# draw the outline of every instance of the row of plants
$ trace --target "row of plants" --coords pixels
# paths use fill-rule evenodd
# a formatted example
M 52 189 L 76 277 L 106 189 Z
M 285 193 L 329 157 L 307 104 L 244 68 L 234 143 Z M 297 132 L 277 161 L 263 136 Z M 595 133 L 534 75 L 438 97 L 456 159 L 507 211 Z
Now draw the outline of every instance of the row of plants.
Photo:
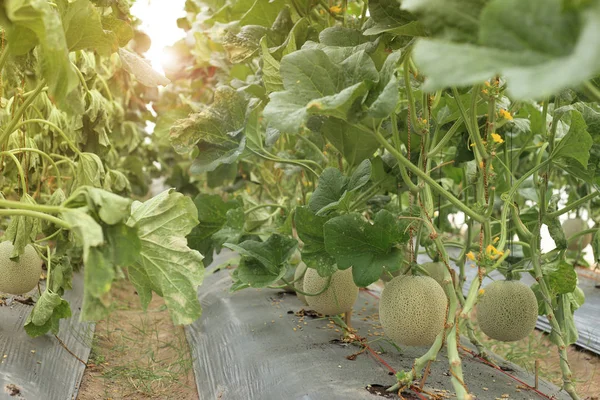
M 593 221 L 597 218 L 599 125 L 598 36 L 594 33 L 600 18 L 598 1 L 485 1 L 381 0 L 331 2 L 325 1 L 187 1 L 187 17 L 177 21 L 189 36 L 171 48 L 181 62 L 181 68 L 170 72 L 173 81 L 159 102 L 168 105 L 157 119 L 173 126 L 160 133 L 180 156 L 168 182 L 194 197 L 200 222 L 188 236 L 189 245 L 207 257 L 227 246 L 242 256 L 232 275 L 232 292 L 247 288 L 293 288 L 311 309 L 330 315 L 350 312 L 360 289 L 382 279 L 387 280 L 380 304 L 380 319 L 387 336 L 402 346 L 430 345 L 409 371 L 399 371 L 392 391 L 410 387 L 444 347 L 449 358 L 450 378 L 458 399 L 471 398 L 463 374 L 457 337 L 467 335 L 483 357 L 486 350 L 473 333 L 476 328 L 493 338 L 506 341 L 522 340 L 534 329 L 538 315 L 546 315 L 552 327 L 551 337 L 560 355 L 564 391 L 578 399 L 565 349 L 578 339 L 572 313 L 585 302 L 574 265 L 585 264 L 581 250 L 591 242 L 597 260 L 598 243 Z M 556 246 L 552 251 L 541 252 L 541 230 L 546 226 Z M 482 279 L 497 269 L 506 278 L 482 288 Z M 477 266 L 478 272 L 465 293 L 466 266 Z M 519 282 L 521 274 L 530 274 L 537 282 L 530 287 Z M 433 262 L 423 265 L 415 262 L 417 254 L 426 253 Z M 465 217 L 464 227 L 449 222 L 459 214 Z M 477 307 L 478 329 L 470 317 Z

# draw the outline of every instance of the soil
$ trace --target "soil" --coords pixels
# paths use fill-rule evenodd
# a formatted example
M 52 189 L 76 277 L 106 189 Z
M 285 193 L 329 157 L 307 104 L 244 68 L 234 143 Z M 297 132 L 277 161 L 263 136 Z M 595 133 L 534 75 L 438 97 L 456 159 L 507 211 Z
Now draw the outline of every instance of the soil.
M 198 396 L 192 366 L 192 361 L 183 328 L 179 326 L 174 326 L 162 299 L 155 295 L 146 312 L 142 310 L 137 294 L 130 282 L 122 281 L 114 285 L 112 291 L 115 309 L 106 320 L 97 322 L 92 350 L 77 398 L 81 400 L 162 399 L 197 400 Z

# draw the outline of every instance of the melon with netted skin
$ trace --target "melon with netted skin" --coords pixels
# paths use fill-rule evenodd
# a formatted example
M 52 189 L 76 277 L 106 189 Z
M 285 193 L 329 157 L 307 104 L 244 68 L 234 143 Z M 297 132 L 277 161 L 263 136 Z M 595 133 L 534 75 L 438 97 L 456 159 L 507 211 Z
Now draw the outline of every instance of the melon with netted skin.
M 566 239 L 568 239 L 572 236 L 584 230 L 590 229 L 587 224 L 584 220 L 578 218 L 575 218 L 566 220 L 562 223 L 562 227 L 564 231 Z M 589 233 L 578 237 L 568 242 L 568 249 L 574 251 L 578 251 L 584 248 L 590 244 L 592 240 L 592 235 L 593 234 Z
M 297 266 L 294 275 L 294 288 L 304 292 L 304 278 L 300 279 L 307 269 L 307 265 L 303 262 L 300 262 Z M 296 294 L 299 300 L 306 305 L 308 305 L 305 297 L 302 293 L 296 292 Z
M 440 284 L 430 277 L 424 276 L 399 276 L 387 283 L 381 295 L 379 309 L 379 317 L 385 333 L 389 338 L 400 345 L 413 346 L 421 346 L 430 345 L 434 342 L 437 335 L 443 330 L 447 305 L 447 298 Z
M 30 291 L 36 287 L 40 278 L 42 262 L 36 251 L 31 245 L 27 245 L 24 250 L 24 253 L 19 256 L 18 260 L 13 261 L 9 258 L 13 251 L 14 245 L 9 241 L 0 242 L 0 292 L 18 295 L 24 294 Z
M 534 293 L 528 285 L 518 281 L 495 281 L 485 287 L 476 307 L 477 315 L 477 320 L 482 331 L 490 338 L 506 342 L 517 341 L 526 337 L 534 330 L 538 315 L 538 304 Z
M 429 276 L 439 283 L 441 285 L 443 285 L 444 275 L 447 268 L 443 262 L 429 262 L 421 265 L 421 267 L 429 273 Z
M 352 268 L 347 268 L 349 269 L 336 271 L 332 276 L 329 288 L 319 295 L 313 296 L 305 296 L 307 302 L 309 307 L 322 314 L 329 315 L 335 315 L 351 311 L 354 304 L 358 296 L 359 288 L 355 285 L 352 275 Z M 328 282 L 328 277 L 321 277 L 315 269 L 308 268 L 305 274 L 303 286 L 304 292 L 309 294 L 321 292 Z

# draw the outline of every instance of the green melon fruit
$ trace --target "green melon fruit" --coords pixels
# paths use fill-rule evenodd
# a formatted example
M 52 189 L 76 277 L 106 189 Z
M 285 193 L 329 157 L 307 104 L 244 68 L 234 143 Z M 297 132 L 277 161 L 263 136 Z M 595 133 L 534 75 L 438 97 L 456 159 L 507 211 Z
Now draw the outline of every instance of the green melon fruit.
M 439 283 L 441 285 L 443 285 L 444 275 L 447 268 L 443 262 L 429 262 L 421 265 L 421 267 L 429 273 L 429 276 Z
M 13 244 L 9 241 L 5 241 L 0 244 L 0 292 L 2 292 L 16 295 L 20 295 L 28 292 L 35 288 L 38 283 L 42 270 L 42 262 L 34 248 L 30 245 L 26 246 L 24 252 L 19 258 L 17 262 L 10 260 L 10 256 L 13 250 Z
M 495 281 L 485 287 L 476 307 L 478 323 L 482 331 L 490 338 L 506 342 L 515 341 L 525 338 L 534 330 L 538 314 L 538 304 L 534 292 L 525 284 L 518 281 Z
M 579 218 L 574 218 L 566 220 L 562 223 L 562 227 L 564 231 L 566 238 L 567 239 L 576 234 L 580 232 L 589 228 L 586 222 Z M 573 240 L 568 242 L 568 249 L 574 251 L 578 251 L 584 248 L 590 244 L 592 240 L 592 234 L 591 233 L 580 236 Z
M 300 262 L 296 268 L 294 276 L 295 281 L 294 286 L 296 290 L 304 291 L 304 279 L 299 279 L 307 271 L 307 266 L 304 262 Z M 300 293 L 296 292 L 296 294 L 299 300 L 306 305 L 308 304 L 304 295 Z
M 313 296 L 305 296 L 307 302 L 309 307 L 322 314 L 329 315 L 335 315 L 351 311 L 354 304 L 358 296 L 359 288 L 355 285 L 352 275 L 352 268 L 347 268 L 349 269 L 336 271 L 332 276 L 329 288 L 319 295 Z M 320 277 L 315 269 L 308 268 L 305 274 L 303 286 L 306 293 L 318 293 L 327 285 L 328 278 Z
M 442 288 L 433 278 L 424 276 L 399 276 L 386 284 L 381 296 L 379 308 L 379 317 L 385 333 L 389 338 L 401 345 L 414 346 L 432 345 L 437 335 L 443 330 L 447 304 L 447 298 Z

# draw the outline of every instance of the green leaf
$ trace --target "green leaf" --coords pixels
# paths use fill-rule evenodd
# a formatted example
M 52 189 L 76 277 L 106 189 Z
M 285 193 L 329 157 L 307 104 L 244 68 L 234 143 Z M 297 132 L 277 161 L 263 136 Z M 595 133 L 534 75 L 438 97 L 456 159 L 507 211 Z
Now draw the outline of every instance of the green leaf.
M 397 105 L 399 100 L 400 87 L 395 72 L 401 57 L 401 51 L 395 51 L 387 57 L 383 66 L 380 72 L 380 77 L 378 82 L 369 95 L 366 102 L 368 105 L 368 115 L 373 118 L 381 119 L 386 118 L 395 111 Z
M 400 267 L 403 253 L 393 247 L 400 237 L 399 225 L 395 224 L 396 219 L 388 212 L 383 210 L 378 213 L 379 217 L 375 219 L 373 225 L 363 219 L 360 214 L 355 213 L 332 218 L 324 226 L 325 245 L 328 253 L 335 257 L 338 267 L 342 269 L 353 268 L 353 278 L 358 287 L 365 287 L 379 279 L 384 267 L 392 271 Z
M 214 102 L 208 107 L 199 113 L 193 114 L 185 119 L 177 121 L 170 131 L 170 140 L 176 152 L 182 154 L 189 153 L 197 147 L 199 151 L 193 169 L 194 173 L 212 171 L 222 163 L 232 163 L 241 155 L 245 143 L 243 132 L 246 122 L 246 116 L 248 105 L 248 101 L 245 96 L 230 87 L 223 86 L 216 89 L 214 97 Z
M 133 202 L 131 217 L 127 223 L 130 227 L 137 226 L 142 245 L 139 257 L 131 269 L 136 271 L 136 290 L 148 292 L 148 285 L 137 285 L 150 282 L 153 289 L 163 296 L 172 318 L 174 324 L 190 324 L 201 315 L 201 307 L 197 298 L 196 288 L 202 283 L 204 275 L 203 256 L 187 246 L 185 237 L 198 224 L 196 207 L 191 199 L 170 189 L 143 203 Z
M 71 310 L 68 302 L 60 297 L 61 296 L 48 290 L 45 290 L 37 301 L 26 320 L 24 328 L 27 334 L 32 337 L 37 337 L 45 334 L 50 331 L 56 335 L 58 332 L 60 319 L 71 317 Z
M 101 226 L 97 223 L 95 219 L 88 214 L 88 207 L 82 207 L 80 208 L 75 208 L 64 211 L 61 214 L 62 219 L 69 223 L 71 226 L 70 230 L 73 232 L 83 246 L 83 251 L 84 259 L 86 259 L 89 253 L 89 249 L 95 246 L 100 246 L 104 241 L 104 237 Z
M 419 21 L 417 21 L 413 14 L 403 10 L 399 7 L 398 0 L 370 0 L 368 4 L 369 14 L 374 23 L 362 33 L 365 35 L 377 35 L 386 32 L 397 35 L 420 36 L 425 36 L 425 30 Z
M 105 175 L 103 164 L 99 157 L 93 153 L 85 152 L 81 154 L 77 163 L 76 170 L 75 186 L 83 186 L 87 185 L 99 188 L 102 187 L 102 181 Z
M 355 165 L 363 160 L 371 157 L 379 147 L 379 144 L 373 136 L 368 134 L 344 120 L 335 118 L 328 118 L 321 127 L 321 131 L 326 138 L 343 156 L 346 161 L 351 165 Z
M 14 0 L 5 3 L 6 15 L 11 23 L 7 31 L 7 39 L 11 44 L 11 53 L 18 55 L 22 55 L 28 52 L 39 43 L 39 53 L 37 57 L 40 62 L 41 72 L 47 83 L 49 92 L 56 100 L 63 102 L 67 96 L 78 85 L 78 79 L 69 59 L 67 43 L 59 15 L 46 0 Z
M 243 282 L 248 284 L 253 287 L 264 287 L 274 283 L 281 278 L 285 274 L 286 262 L 297 248 L 297 241 L 293 239 L 277 234 L 273 234 L 264 242 L 260 242 L 252 240 L 244 241 L 238 245 L 229 243 L 223 245 L 239 253 L 242 257 L 238 270 L 237 277 Z
M 160 85 L 164 86 L 170 83 L 171 81 L 153 69 L 149 62 L 136 54 L 123 48 L 119 48 L 118 53 L 124 69 L 135 76 L 136 80 L 142 84 L 149 87 L 156 87 Z
M 577 285 L 577 274 L 572 265 L 564 261 L 559 261 L 559 262 L 547 264 L 542 267 L 543 275 L 545 278 L 552 293 L 557 294 L 565 294 L 573 292 Z
M 208 238 L 221 229 L 227 221 L 227 215 L 228 211 L 240 207 L 240 203 L 234 200 L 224 201 L 221 196 L 205 194 L 201 193 L 194 198 L 194 203 L 197 209 L 199 223 L 192 230 L 188 236 L 188 240 L 200 240 Z
M 223 39 L 223 46 L 227 51 L 230 61 L 235 64 L 244 62 L 253 56 L 259 50 L 261 38 L 266 37 L 268 29 L 264 27 L 255 25 L 250 25 L 244 26 L 237 33 L 232 30 L 228 30 Z
M 591 136 L 587 131 L 587 126 L 580 112 L 576 111 L 571 111 L 571 121 L 569 130 L 565 136 L 557 143 L 551 155 L 552 158 L 569 158 L 578 162 L 583 169 L 587 169 L 588 163 L 590 156 L 590 150 L 593 144 L 593 140 Z
M 284 89 L 282 80 L 279 73 L 280 67 L 280 62 L 272 56 L 267 46 L 267 41 L 266 36 L 260 40 L 262 64 L 262 79 L 266 89 L 267 93 L 279 91 Z
M 323 171 L 319 177 L 317 188 L 316 188 L 309 201 L 309 209 L 316 214 L 322 209 L 332 203 L 339 201 L 342 197 L 348 184 L 349 179 L 346 177 L 336 168 L 328 167 Z
M 107 224 L 112 225 L 125 221 L 129 218 L 131 205 L 131 200 L 101 189 L 85 186 L 76 189 L 63 206 L 74 208 L 86 207 L 99 217 L 99 220 Z
M 103 55 L 109 55 L 118 50 L 119 45 L 116 36 L 104 30 L 100 16 L 93 4 L 88 0 L 80 0 L 72 1 L 63 0 L 59 2 L 61 10 L 62 23 L 69 51 L 87 50 L 96 51 Z
M 283 132 L 295 133 L 305 126 L 309 116 L 314 115 L 332 116 L 342 119 L 347 119 L 354 105 L 363 101 L 371 85 L 379 80 L 379 75 L 371 58 L 363 51 L 355 53 L 346 59 L 340 64 L 333 63 L 324 51 L 317 49 L 304 49 L 289 54 L 282 59 L 280 66 L 280 71 L 285 91 L 271 93 L 269 102 L 264 110 L 264 115 L 271 126 Z M 286 114 L 286 119 L 280 116 Z
M 465 42 L 475 42 L 477 39 L 477 34 L 479 30 L 479 24 L 480 15 L 482 10 L 489 0 L 402 0 L 401 4 L 401 8 L 410 12 L 419 17 L 419 21 L 424 25 L 430 35 L 456 41 Z
M 365 159 L 360 163 L 354 171 L 349 180 L 347 184 L 347 191 L 355 191 L 361 188 L 368 183 L 371 176 L 372 168 L 371 163 L 369 159 Z
M 34 217 L 20 216 L 13 216 L 4 234 L 4 239 L 12 242 L 14 247 L 10 257 L 12 259 L 18 257 L 23 253 L 26 246 L 35 240 L 37 235 L 41 229 L 41 223 L 39 219 Z M 35 200 L 29 195 L 25 193 L 21 198 L 19 202 L 29 205 L 36 205 Z
M 450 86 L 461 86 L 479 83 L 496 75 L 502 75 L 507 79 L 508 94 L 517 99 L 540 98 L 554 94 L 565 88 L 573 87 L 595 76 L 600 70 L 600 4 L 594 4 L 578 13 L 571 10 L 563 10 L 561 0 L 533 0 L 525 2 L 517 0 L 491 0 L 481 14 L 481 25 L 478 37 L 478 45 L 435 39 L 420 40 L 415 46 L 414 55 L 416 64 L 427 78 L 423 90 L 430 91 Z
M 334 258 L 329 255 L 325 248 L 323 229 L 324 225 L 330 218 L 317 216 L 306 207 L 297 207 L 295 211 L 294 220 L 298 236 L 304 244 L 302 251 L 302 259 L 306 264 L 310 268 L 316 269 L 319 275 L 323 277 L 332 275 L 337 269 Z

